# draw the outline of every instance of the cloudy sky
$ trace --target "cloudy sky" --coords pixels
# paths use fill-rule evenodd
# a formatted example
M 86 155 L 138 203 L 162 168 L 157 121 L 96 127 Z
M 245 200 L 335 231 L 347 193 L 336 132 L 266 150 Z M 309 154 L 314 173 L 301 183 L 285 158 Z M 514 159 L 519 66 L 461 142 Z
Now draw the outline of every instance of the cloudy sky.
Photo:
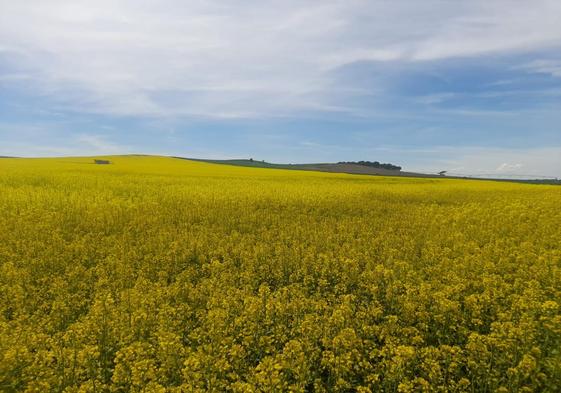
M 470 174 L 492 173 L 561 176 L 561 0 L 518 1 L 460 0 L 391 1 L 371 0 L 278 1 L 128 0 L 65 1 L 47 0 L 0 0 L 0 155 L 44 156 L 146 153 L 215 158 L 251 157 L 276 162 L 327 162 L 347 160 L 377 160 L 399 164 L 410 170 L 442 170 Z

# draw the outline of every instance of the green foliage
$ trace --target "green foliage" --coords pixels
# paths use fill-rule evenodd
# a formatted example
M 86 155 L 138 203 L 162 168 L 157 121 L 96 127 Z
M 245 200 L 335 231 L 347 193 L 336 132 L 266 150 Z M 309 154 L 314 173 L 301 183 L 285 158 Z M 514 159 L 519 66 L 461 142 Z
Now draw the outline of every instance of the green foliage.
M 358 161 L 356 162 L 339 162 L 339 164 L 353 164 L 365 166 L 390 170 L 401 170 L 402 168 L 403 167 L 399 166 L 389 163 L 381 163 L 377 161 L 372 162 L 370 161 Z

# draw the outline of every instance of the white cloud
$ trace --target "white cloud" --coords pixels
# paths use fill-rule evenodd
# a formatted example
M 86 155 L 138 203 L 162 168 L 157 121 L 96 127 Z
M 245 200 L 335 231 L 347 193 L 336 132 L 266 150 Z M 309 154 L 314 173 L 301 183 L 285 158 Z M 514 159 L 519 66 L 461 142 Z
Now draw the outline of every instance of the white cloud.
M 512 164 L 508 163 L 502 163 L 502 164 L 498 166 L 495 170 L 495 172 L 511 172 L 519 170 L 524 167 L 524 165 L 520 163 L 516 163 Z
M 131 146 L 113 142 L 108 136 L 93 133 L 80 133 L 76 135 L 68 135 L 60 124 L 28 124 L 0 122 L 0 156 L 22 156 L 31 157 L 54 156 L 125 154 L 130 153 L 135 149 Z M 10 137 L 17 134 L 18 138 Z
M 97 154 L 121 154 L 129 152 L 129 148 L 109 141 L 104 137 L 99 135 L 85 134 L 81 134 L 77 136 L 75 143 L 80 148 L 88 151 L 92 151 Z
M 276 1 L 270 0 L 241 2 L 189 0 L 169 0 L 150 2 L 127 0 L 69 1 L 57 0 L 0 1 L 0 60 L 21 75 L 26 75 L 25 86 L 53 96 L 64 106 L 86 111 L 130 115 L 238 117 L 282 116 L 297 111 L 321 111 L 348 110 L 340 101 L 357 93 L 335 81 L 332 69 L 358 61 L 417 61 L 500 52 L 534 50 L 561 45 L 561 1 L 541 0 L 529 4 L 504 0 L 457 2 L 438 0 L 397 2 L 382 0 Z
M 554 177 L 561 177 L 561 147 L 525 148 L 502 148 L 480 147 L 475 146 L 467 147 L 442 146 L 433 148 L 431 154 L 424 154 L 417 152 L 408 154 L 407 149 L 402 150 L 404 157 L 413 159 L 405 166 L 409 170 L 435 172 L 443 170 L 465 175 L 499 175 L 503 176 L 510 175 L 520 175 Z
M 522 69 L 536 73 L 548 74 L 555 77 L 561 77 L 561 59 L 538 59 L 540 60 L 535 60 L 517 68 Z

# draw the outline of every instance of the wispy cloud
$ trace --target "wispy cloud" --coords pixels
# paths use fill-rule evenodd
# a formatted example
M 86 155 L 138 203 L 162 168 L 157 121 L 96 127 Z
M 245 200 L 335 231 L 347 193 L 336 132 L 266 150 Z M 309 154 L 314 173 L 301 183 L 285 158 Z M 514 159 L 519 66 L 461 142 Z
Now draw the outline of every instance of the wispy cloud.
M 0 17 L 0 58 L 32 78 L 29 88 L 48 94 L 66 107 L 105 114 L 159 116 L 196 116 L 226 118 L 243 118 L 284 115 L 302 111 L 335 111 L 341 107 L 340 91 L 343 87 L 333 75 L 333 70 L 351 63 L 396 61 L 410 62 L 531 50 L 561 45 L 561 2 L 544 0 L 533 2 L 532 7 L 503 0 L 492 1 L 448 2 L 439 0 L 394 2 L 353 0 L 317 2 L 279 2 L 270 0 L 261 2 L 193 1 L 167 0 L 155 3 L 138 2 L 132 0 L 84 2 L 30 0 L 23 2 L 3 1 Z M 557 75 L 557 66 L 543 63 L 540 68 Z
M 536 73 L 548 74 L 555 77 L 561 77 L 561 59 L 537 59 L 517 67 L 519 69 L 525 70 Z
M 131 146 L 114 142 L 108 137 L 103 135 L 83 133 L 77 134 L 67 133 L 60 124 L 34 124 L 0 123 L 0 139 L 2 142 L 0 145 L 0 155 L 15 156 L 53 156 L 86 155 L 124 154 L 132 152 L 133 148 Z M 9 137 L 13 135 L 20 135 L 22 138 Z
M 529 5 L 507 0 L 446 1 L 442 0 L 412 1 L 363 0 L 289 1 L 163 0 L 155 3 L 132 0 L 100 0 L 92 2 L 53 0 L 0 1 L 0 155 L 70 155 L 138 152 L 221 157 L 257 156 L 273 161 L 293 162 L 367 159 L 394 162 L 410 169 L 451 170 L 459 167 L 470 173 L 520 171 L 537 174 L 558 173 L 561 141 L 561 71 L 559 57 L 561 42 L 561 1 L 538 0 Z
M 561 177 L 561 147 L 529 148 L 502 148 L 471 146 L 466 147 L 450 146 L 434 147 L 433 152 L 429 155 L 415 154 L 414 162 L 410 162 L 409 169 L 433 172 L 444 170 L 455 173 L 469 175 L 520 175 L 554 177 Z
M 524 168 L 524 165 L 520 163 L 502 163 L 502 164 L 498 166 L 495 170 L 497 172 L 508 172 L 512 173 Z
M 81 147 L 90 151 L 94 151 L 99 153 L 110 154 L 122 154 L 127 153 L 131 150 L 129 147 L 114 143 L 107 140 L 107 138 L 99 135 L 84 134 L 80 134 L 76 139 L 75 143 Z

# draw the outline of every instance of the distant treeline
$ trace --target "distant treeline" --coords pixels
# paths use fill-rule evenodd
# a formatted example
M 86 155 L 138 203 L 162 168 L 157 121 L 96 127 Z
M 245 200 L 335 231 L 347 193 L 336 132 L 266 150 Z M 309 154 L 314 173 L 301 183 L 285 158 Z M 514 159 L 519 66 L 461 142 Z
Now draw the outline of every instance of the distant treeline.
M 388 163 L 381 163 L 377 161 L 372 162 L 370 161 L 358 161 L 356 162 L 339 162 L 339 164 L 353 164 L 365 166 L 390 170 L 401 170 L 402 168 L 403 167 L 395 165 Z

